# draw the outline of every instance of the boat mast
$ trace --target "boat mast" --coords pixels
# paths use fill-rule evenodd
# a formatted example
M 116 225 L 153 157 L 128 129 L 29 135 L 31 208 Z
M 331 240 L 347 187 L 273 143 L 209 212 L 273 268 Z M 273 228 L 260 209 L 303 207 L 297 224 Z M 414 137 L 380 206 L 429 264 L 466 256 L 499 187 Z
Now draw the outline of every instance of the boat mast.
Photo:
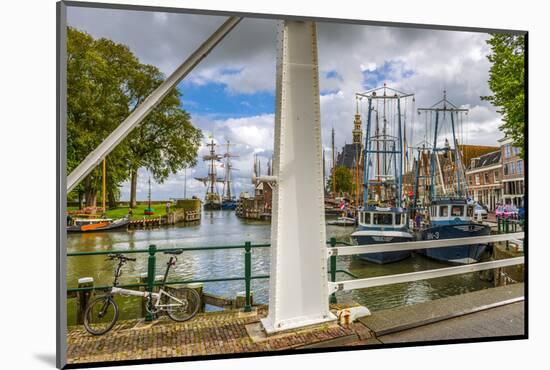
M 454 147 L 452 150 L 455 167 L 455 173 L 457 185 L 456 195 L 462 197 L 461 183 L 460 185 L 461 179 L 460 173 L 462 168 L 461 163 L 461 158 L 458 146 L 458 142 L 456 136 L 455 124 L 454 119 L 454 114 L 459 115 L 457 114 L 464 111 L 467 115 L 468 109 L 459 108 L 448 100 L 447 101 L 446 91 L 444 91 L 443 99 L 433 105 L 429 108 L 419 108 L 417 112 L 435 112 L 435 122 L 433 146 L 432 151 L 430 167 L 430 173 L 431 189 L 430 193 L 432 202 L 436 196 L 435 166 L 436 162 L 439 162 L 438 152 L 443 150 L 437 147 L 437 140 L 439 125 L 439 113 L 443 111 L 443 114 L 449 113 L 451 118 L 451 125 Z M 443 182 L 442 172 L 441 175 L 442 188 L 445 190 L 445 185 Z
M 148 209 L 151 210 L 151 178 L 149 175 L 148 183 L 149 187 L 148 192 Z
M 332 190 L 333 198 L 337 197 L 336 196 L 336 188 L 335 173 L 336 169 L 335 152 L 335 137 L 334 126 L 332 129 Z
M 230 146 L 232 145 L 228 139 L 226 142 L 226 153 L 224 154 L 225 162 L 224 164 L 225 168 L 223 191 L 222 193 L 225 200 L 232 200 L 231 184 L 232 180 L 231 175 L 231 171 L 233 168 L 231 162 L 231 158 L 238 157 L 231 154 L 230 151 Z
M 374 193 L 378 195 L 379 199 L 384 202 L 390 202 L 393 195 L 396 208 L 401 206 L 403 163 L 404 152 L 401 113 L 401 99 L 415 96 L 411 94 L 405 94 L 389 87 L 385 86 L 362 93 L 357 93 L 356 96 L 367 98 L 368 102 L 367 128 L 365 140 L 364 161 L 364 183 L 365 191 L 363 196 L 364 204 L 368 205 L 369 195 L 369 185 L 376 186 Z M 378 109 L 374 109 L 372 102 L 376 99 L 382 99 L 382 133 L 380 134 Z M 392 105 L 394 114 L 397 110 L 397 120 L 388 121 L 387 111 Z M 376 111 L 376 123 L 374 136 L 371 135 L 372 111 Z M 373 156 L 375 156 L 376 164 L 376 170 L 372 180 L 370 180 L 370 172 Z M 398 125 L 395 130 L 389 131 L 388 124 L 392 122 Z M 376 95 L 381 89 L 383 94 Z M 375 148 L 371 149 L 374 141 Z M 394 131 L 398 136 L 393 136 Z
M 102 212 L 105 213 L 106 211 L 106 158 L 104 158 L 102 162 L 102 210 L 103 208 Z

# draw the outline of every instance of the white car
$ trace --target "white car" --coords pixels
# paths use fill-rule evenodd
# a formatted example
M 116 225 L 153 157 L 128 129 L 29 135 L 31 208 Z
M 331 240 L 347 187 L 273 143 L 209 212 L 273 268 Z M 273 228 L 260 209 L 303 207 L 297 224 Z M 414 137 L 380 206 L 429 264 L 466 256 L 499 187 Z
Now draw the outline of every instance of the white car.
M 488 212 L 487 211 L 483 206 L 478 203 L 474 207 L 474 218 L 479 221 L 484 220 L 486 220 L 488 216 Z

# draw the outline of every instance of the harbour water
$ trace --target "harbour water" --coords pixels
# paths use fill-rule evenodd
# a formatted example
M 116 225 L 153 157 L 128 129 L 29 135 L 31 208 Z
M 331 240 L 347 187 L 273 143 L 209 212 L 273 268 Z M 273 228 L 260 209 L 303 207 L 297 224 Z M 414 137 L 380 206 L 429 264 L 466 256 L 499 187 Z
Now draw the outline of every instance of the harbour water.
M 249 241 L 254 244 L 270 242 L 270 222 L 247 220 L 236 217 L 234 211 L 204 211 L 201 223 L 190 226 L 177 225 L 155 229 L 68 235 L 68 252 L 145 249 L 153 243 L 159 248 L 203 246 L 237 245 Z M 340 302 L 352 300 L 366 306 L 372 311 L 427 301 L 491 287 L 491 283 L 481 280 L 476 272 L 448 277 L 338 293 L 337 297 Z M 176 268 L 171 274 L 168 280 L 207 279 L 244 276 L 244 250 L 240 249 L 223 250 L 189 251 L 179 255 Z M 379 265 L 363 261 L 356 256 L 339 256 L 337 269 L 349 271 L 359 277 L 370 277 L 440 268 L 448 265 L 415 254 L 410 258 L 393 264 Z M 96 285 L 110 285 L 113 277 L 113 262 L 105 260 L 105 255 L 68 257 L 67 264 L 67 287 L 76 287 L 80 277 L 93 277 Z M 137 260 L 124 266 L 120 284 L 137 282 L 141 273 L 147 272 L 147 254 L 134 254 Z M 205 292 L 232 298 L 239 292 L 244 291 L 244 281 L 211 282 L 204 285 Z M 252 275 L 269 274 L 270 248 L 253 248 L 252 253 Z M 121 311 L 121 319 L 138 317 L 140 298 L 117 297 Z M 252 280 L 252 288 L 255 303 L 268 303 L 268 279 Z M 327 238 L 334 237 L 348 242 L 355 227 L 341 227 L 327 225 Z M 76 306 L 75 299 L 68 299 L 68 325 L 75 324 Z M 157 274 L 163 273 L 168 256 L 157 253 Z M 338 273 L 337 280 L 351 279 L 344 274 Z M 216 310 L 214 306 L 206 310 Z

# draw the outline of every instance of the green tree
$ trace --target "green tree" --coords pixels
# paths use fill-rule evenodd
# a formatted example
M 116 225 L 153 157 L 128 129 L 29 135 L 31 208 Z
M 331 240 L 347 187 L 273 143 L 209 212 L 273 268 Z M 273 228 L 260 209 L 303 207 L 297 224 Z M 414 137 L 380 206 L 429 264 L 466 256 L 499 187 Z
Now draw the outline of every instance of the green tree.
M 128 85 L 128 78 L 139 63 L 126 46 L 104 39 L 94 40 L 90 35 L 69 27 L 67 45 L 67 170 L 68 174 L 128 115 L 128 107 L 130 99 L 122 87 Z M 89 174 L 75 190 L 79 195 L 83 195 L 86 206 L 95 206 L 98 192 L 101 186 L 101 165 Z M 111 187 L 116 186 L 128 177 L 128 170 L 118 164 L 127 154 L 124 146 L 118 146 L 107 158 L 108 174 L 111 181 L 107 181 Z
M 161 183 L 170 175 L 185 167 L 191 167 L 196 165 L 196 157 L 202 135 L 201 131 L 192 126 L 190 115 L 180 108 L 180 92 L 174 88 L 162 101 L 144 120 L 141 125 L 132 132 L 126 140 L 130 154 L 128 162 L 131 180 L 130 203 L 133 208 L 136 204 L 136 193 L 138 172 L 139 168 L 144 167 L 150 171 L 157 183 Z M 163 76 L 157 68 L 149 65 L 142 65 L 136 75 L 134 89 L 133 110 L 163 81 Z
M 87 33 L 68 27 L 67 92 L 68 123 L 67 132 L 67 172 L 71 171 L 129 115 L 165 78 L 155 66 L 141 64 L 126 46 L 106 39 L 94 39 Z M 140 125 L 107 156 L 107 192 L 110 206 L 115 205 L 118 197 L 120 183 L 131 177 L 133 198 L 135 204 L 135 185 L 137 181 L 137 170 L 141 167 L 146 167 L 152 172 L 157 182 L 163 182 L 170 173 L 175 173 L 181 168 L 194 165 L 202 133 L 191 124 L 190 115 L 180 107 L 180 94 L 175 88 L 148 116 Z M 78 195 L 84 195 L 86 205 L 95 206 L 98 192 L 101 186 L 101 167 L 91 172 L 75 190 Z
M 525 148 L 524 133 L 525 123 L 524 68 L 525 39 L 523 35 L 497 34 L 492 34 L 490 39 L 486 42 L 491 46 L 491 54 L 487 56 L 492 65 L 490 69 L 490 75 L 488 83 L 493 95 L 480 97 L 484 100 L 490 101 L 496 107 L 500 109 L 497 111 L 503 115 L 503 123 L 500 128 L 505 134 L 513 139 L 513 145 L 521 149 L 521 157 L 523 157 Z
M 338 166 L 335 171 L 334 178 L 335 176 L 336 192 L 341 193 L 351 194 L 354 190 L 354 179 L 353 174 L 351 170 L 347 168 L 342 166 Z M 328 180 L 327 184 L 327 188 L 332 191 L 332 175 Z

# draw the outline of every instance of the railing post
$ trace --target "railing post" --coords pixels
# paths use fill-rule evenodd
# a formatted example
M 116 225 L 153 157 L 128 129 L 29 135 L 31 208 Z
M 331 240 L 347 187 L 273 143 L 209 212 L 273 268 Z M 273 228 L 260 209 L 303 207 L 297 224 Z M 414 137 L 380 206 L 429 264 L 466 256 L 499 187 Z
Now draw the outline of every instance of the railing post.
M 156 245 L 150 245 L 149 248 L 148 267 L 147 284 L 147 288 L 148 292 L 153 292 L 155 280 L 155 275 L 156 255 L 155 257 L 156 249 Z M 152 313 L 147 312 L 146 317 L 146 321 L 152 321 L 154 317 Z
M 505 233 L 509 233 L 509 219 L 507 218 L 505 218 Z
M 500 217 L 497 217 L 497 231 L 499 235 L 502 231 L 501 222 L 502 221 Z
M 245 301 L 244 312 L 251 312 L 251 296 L 250 292 L 251 288 L 251 242 L 247 241 L 245 244 Z
M 76 322 L 79 326 L 84 323 L 84 313 L 92 296 L 94 284 L 94 279 L 91 277 L 86 277 L 78 279 L 78 288 L 92 288 L 92 290 L 86 290 L 78 291 L 76 295 L 77 299 L 77 310 Z
M 330 272 L 331 282 L 335 282 L 336 280 L 336 256 L 330 256 Z M 335 293 L 332 293 L 330 297 L 330 303 L 337 303 L 337 301 Z M 336 239 L 335 237 L 331 237 L 330 242 L 330 244 L 332 248 L 336 247 Z

